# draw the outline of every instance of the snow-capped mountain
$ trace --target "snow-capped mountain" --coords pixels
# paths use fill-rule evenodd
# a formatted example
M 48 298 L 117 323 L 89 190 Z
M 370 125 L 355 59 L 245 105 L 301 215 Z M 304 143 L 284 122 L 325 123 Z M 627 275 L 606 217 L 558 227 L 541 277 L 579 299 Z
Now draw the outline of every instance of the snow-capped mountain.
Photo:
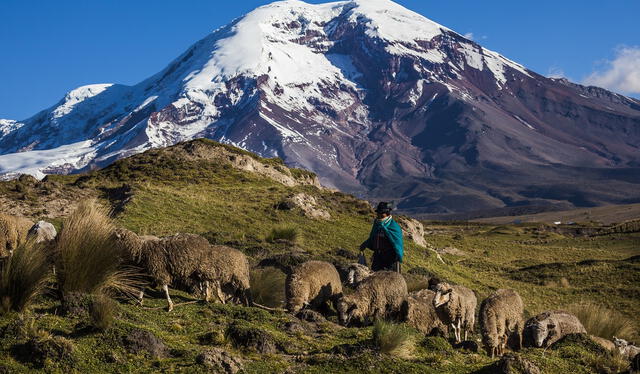
M 530 205 L 582 206 L 640 201 L 640 102 L 599 88 L 579 86 L 564 80 L 546 78 L 390 0 L 356 0 L 314 5 L 295 0 L 288 0 L 261 7 L 200 40 L 159 73 L 134 86 L 103 84 L 84 86 L 71 91 L 57 104 L 22 122 L 0 121 L 0 171 L 6 175 L 74 172 L 100 167 L 127 155 L 202 136 L 235 145 L 265 156 L 281 156 L 289 165 L 305 167 L 319 174 L 324 184 L 372 198 L 399 199 L 401 208 L 414 213 L 464 211 Z

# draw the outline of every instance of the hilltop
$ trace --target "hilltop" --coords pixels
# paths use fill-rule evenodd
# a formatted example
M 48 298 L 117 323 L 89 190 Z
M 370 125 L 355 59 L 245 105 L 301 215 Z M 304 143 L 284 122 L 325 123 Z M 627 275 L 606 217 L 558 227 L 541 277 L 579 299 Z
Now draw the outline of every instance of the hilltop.
M 249 256 L 252 266 L 291 263 L 311 258 L 328 260 L 338 265 L 354 262 L 358 244 L 368 235 L 373 214 L 368 203 L 349 195 L 321 187 L 314 173 L 286 167 L 280 159 L 266 159 L 227 145 L 200 139 L 149 151 L 117 161 L 104 169 L 76 175 L 50 176 L 41 181 L 26 177 L 0 183 L 0 200 L 4 211 L 24 214 L 34 219 L 45 218 L 58 225 L 81 199 L 95 197 L 112 208 L 118 224 L 141 234 L 166 235 L 182 232 L 202 234 L 212 243 L 233 246 Z M 327 321 L 303 321 L 289 315 L 240 306 L 197 303 L 177 306 L 171 314 L 160 309 L 166 304 L 160 292 L 150 292 L 145 309 L 124 300 L 118 306 L 118 320 L 110 330 L 101 333 L 86 328 L 86 317 L 61 317 L 56 311 L 60 303 L 49 295 L 39 299 L 34 309 L 22 317 L 11 313 L 0 317 L 0 366 L 12 372 L 27 372 L 41 367 L 15 351 L 26 340 L 18 330 L 64 338 L 71 348 L 62 359 L 43 360 L 42 369 L 48 372 L 203 372 L 206 368 L 196 362 L 196 356 L 212 347 L 221 347 L 242 361 L 247 373 L 280 372 L 326 372 L 487 373 L 496 371 L 496 362 L 484 354 L 455 350 L 443 338 L 421 338 L 415 359 L 407 360 L 378 353 L 371 341 L 371 328 L 341 328 L 333 316 Z M 411 289 L 426 287 L 426 278 L 434 276 L 473 288 L 480 300 L 498 288 L 513 288 L 523 296 L 527 318 L 547 309 L 579 307 L 581 303 L 592 303 L 608 309 L 619 319 L 630 319 L 637 330 L 640 323 L 636 312 L 640 306 L 640 232 L 610 233 L 594 237 L 563 235 L 543 224 L 497 225 L 460 222 L 453 223 L 425 222 L 426 248 L 408 239 L 404 272 Z M 568 342 L 549 350 L 528 349 L 519 354 L 547 373 L 604 372 L 616 362 L 585 342 Z M 167 347 L 159 357 L 147 352 L 131 353 L 125 338 L 139 329 L 153 333 Z M 229 338 L 230 329 L 256 335 L 271 342 L 257 350 Z M 293 228 L 298 234 L 290 240 L 272 240 L 272 229 L 281 227 Z M 193 301 L 193 296 L 177 290 L 174 296 L 178 303 Z M 281 284 L 276 272 L 260 282 Z M 303 193 L 306 199 L 291 199 Z

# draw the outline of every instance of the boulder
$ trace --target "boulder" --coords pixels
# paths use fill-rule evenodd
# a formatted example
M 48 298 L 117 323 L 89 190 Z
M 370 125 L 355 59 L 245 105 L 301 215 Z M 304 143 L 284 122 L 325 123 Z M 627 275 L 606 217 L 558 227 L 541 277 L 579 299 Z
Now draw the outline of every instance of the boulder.
M 128 335 L 124 337 L 124 347 L 130 352 L 134 354 L 144 354 L 154 358 L 163 358 L 168 356 L 169 350 L 163 342 L 152 333 L 146 330 L 140 329 L 133 329 Z
M 226 351 L 220 348 L 211 348 L 199 354 L 196 358 L 196 362 L 212 370 L 217 373 L 235 374 L 236 373 L 243 370 L 243 365 L 241 360 L 233 356 Z

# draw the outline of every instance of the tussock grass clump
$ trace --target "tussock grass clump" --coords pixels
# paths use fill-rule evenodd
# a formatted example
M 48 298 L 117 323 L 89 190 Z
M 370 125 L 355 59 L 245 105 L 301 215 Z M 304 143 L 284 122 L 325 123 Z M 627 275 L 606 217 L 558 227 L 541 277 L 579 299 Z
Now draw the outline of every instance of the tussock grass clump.
M 113 325 L 118 309 L 117 303 L 109 297 L 104 295 L 97 295 L 94 296 L 90 305 L 89 312 L 91 319 L 92 326 L 97 329 L 104 331 L 109 329 Z
M 113 237 L 114 225 L 105 208 L 98 205 L 95 201 L 89 200 L 80 203 L 77 209 L 64 221 L 56 243 L 56 273 L 59 290 L 63 296 L 70 293 L 97 294 L 111 295 L 118 292 L 133 296 L 138 289 L 137 272 L 122 266 L 123 253 Z
M 412 358 L 416 345 L 416 335 L 414 331 L 406 325 L 402 324 L 395 324 L 387 321 L 377 320 L 374 325 L 373 330 L 373 341 L 375 345 L 379 350 L 382 353 L 406 359 Z
M 301 240 L 301 236 L 300 231 L 297 227 L 293 226 L 280 226 L 272 229 L 265 239 L 268 242 L 272 243 L 281 240 L 287 241 L 291 243 L 299 243 Z
M 12 256 L 4 259 L 0 260 L 0 314 L 12 311 L 21 312 L 30 306 L 35 297 L 44 292 L 49 274 L 49 264 L 47 252 L 43 245 L 37 244 L 32 241 L 27 241 L 16 248 Z
M 261 269 L 255 269 L 251 271 L 250 278 L 252 298 L 256 303 L 273 308 L 279 308 L 284 305 L 285 295 L 285 291 L 284 293 L 286 276 L 281 270 L 273 267 L 268 267 Z
M 589 334 L 611 340 L 614 336 L 632 340 L 637 337 L 634 322 L 620 313 L 593 303 L 587 302 L 570 305 L 567 310 L 574 314 L 582 323 Z

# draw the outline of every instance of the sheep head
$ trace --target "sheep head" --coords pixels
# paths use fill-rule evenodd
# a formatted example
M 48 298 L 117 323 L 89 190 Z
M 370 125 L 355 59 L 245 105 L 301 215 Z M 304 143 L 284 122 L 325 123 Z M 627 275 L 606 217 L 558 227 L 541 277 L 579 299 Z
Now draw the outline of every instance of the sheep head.
M 435 287 L 436 295 L 434 296 L 433 303 L 434 307 L 439 307 L 448 303 L 452 300 L 453 289 L 450 284 L 444 283 L 440 283 Z
M 344 326 L 346 326 L 350 323 L 352 319 L 358 315 L 358 307 L 357 302 L 347 295 L 343 296 L 337 301 L 336 306 L 338 313 L 339 319 L 339 323 Z
M 372 274 L 371 270 L 365 266 L 360 264 L 354 263 L 349 266 L 347 276 L 347 284 L 352 286 L 357 284 L 361 282 L 366 278 Z
M 138 235 L 131 231 L 123 228 L 119 228 L 114 231 L 113 235 L 117 243 L 126 256 L 129 256 L 130 259 L 136 262 L 138 262 L 140 258 L 144 242 Z
M 542 348 L 546 340 L 551 336 L 555 335 L 555 331 L 556 325 L 552 322 L 543 320 L 537 323 L 532 326 L 532 336 L 534 341 L 535 347 Z

